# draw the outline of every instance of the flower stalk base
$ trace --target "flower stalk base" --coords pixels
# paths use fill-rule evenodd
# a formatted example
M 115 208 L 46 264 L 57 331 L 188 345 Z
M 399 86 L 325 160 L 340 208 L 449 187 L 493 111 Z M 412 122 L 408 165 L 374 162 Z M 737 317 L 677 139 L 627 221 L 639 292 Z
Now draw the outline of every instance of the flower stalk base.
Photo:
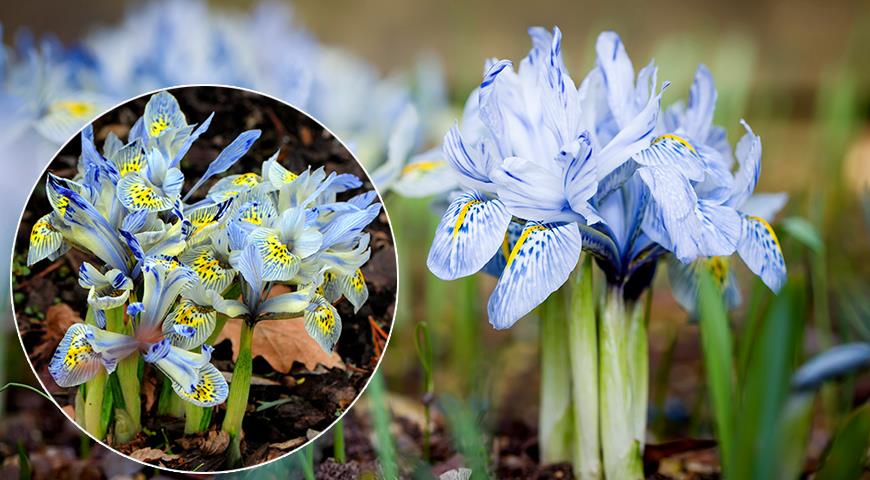
M 565 361 L 569 356 L 569 343 L 566 334 L 568 324 L 565 298 L 561 290 L 553 293 L 541 307 L 540 312 L 541 321 L 540 325 L 541 391 L 539 417 L 539 439 L 541 459 L 542 463 L 554 463 L 572 460 L 573 420 L 570 363 Z
M 638 302 L 625 302 L 621 289 L 612 288 L 607 292 L 599 326 L 600 410 L 602 453 L 606 478 L 633 479 L 643 478 L 642 454 L 646 423 L 648 372 L 646 328 L 643 305 Z
M 572 378 L 573 414 L 573 441 L 572 460 L 575 476 L 581 479 L 601 479 L 601 462 L 598 391 L 599 380 L 598 371 L 598 337 L 591 257 L 585 256 L 578 271 L 574 274 L 567 287 L 571 289 L 568 316 L 568 338 Z
M 246 322 L 242 322 L 239 353 L 234 369 L 226 405 L 227 409 L 221 429 L 230 435 L 230 444 L 227 451 L 227 463 L 231 468 L 241 464 L 241 449 L 242 421 L 247 406 L 252 372 L 252 343 L 254 326 Z

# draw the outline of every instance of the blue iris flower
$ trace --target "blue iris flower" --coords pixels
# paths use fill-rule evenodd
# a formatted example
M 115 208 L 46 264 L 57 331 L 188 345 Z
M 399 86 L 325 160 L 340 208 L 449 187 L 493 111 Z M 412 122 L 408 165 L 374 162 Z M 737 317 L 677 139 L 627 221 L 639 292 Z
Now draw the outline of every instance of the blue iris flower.
M 611 31 L 601 34 L 596 45 L 597 65 L 577 87 L 563 64 L 560 31 L 531 28 L 532 47 L 516 72 L 507 60 L 489 61 L 482 83 L 469 97 L 461 123 L 450 129 L 444 139 L 443 152 L 465 190 L 455 194 L 438 227 L 427 262 L 431 272 L 443 279 L 456 279 L 482 270 L 500 277 L 488 305 L 489 321 L 497 328 L 507 328 L 535 308 L 566 281 L 584 250 L 595 256 L 610 284 L 622 288 L 626 297 L 636 297 L 650 283 L 658 260 L 669 252 L 686 264 L 697 258 L 732 254 L 747 236 L 773 231 L 752 217 L 741 216 L 739 207 L 757 179 L 744 170 L 760 159 L 760 142 L 757 150 L 751 137 L 738 145 L 738 157 L 747 159 L 733 176 L 716 147 L 722 148 L 721 131 L 707 124 L 712 117 L 709 94 L 694 86 L 688 109 L 673 111 L 673 130 L 661 131 L 661 97 L 668 84 L 657 87 L 657 69 L 652 62 L 636 74 L 619 37 Z M 761 241 L 768 255 L 773 246 Z M 709 118 L 698 111 L 710 110 Z

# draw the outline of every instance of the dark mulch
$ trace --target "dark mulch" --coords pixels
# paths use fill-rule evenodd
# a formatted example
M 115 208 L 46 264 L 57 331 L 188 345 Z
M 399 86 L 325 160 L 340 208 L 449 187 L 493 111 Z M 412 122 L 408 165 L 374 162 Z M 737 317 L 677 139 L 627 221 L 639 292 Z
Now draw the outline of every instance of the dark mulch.
M 382 339 L 373 338 L 372 321 L 389 334 L 392 324 L 396 287 L 396 266 L 393 242 L 386 216 L 383 212 L 367 230 L 372 236 L 372 257 L 363 268 L 370 294 L 368 303 L 356 315 L 347 301 L 336 305 L 343 320 L 343 333 L 336 350 L 347 367 L 343 370 L 318 369 L 312 372 L 297 364 L 288 376 L 277 373 L 261 358 L 255 358 L 254 375 L 266 380 L 269 385 L 256 385 L 251 389 L 249 412 L 244 421 L 244 454 L 246 464 L 254 464 L 282 455 L 286 451 L 273 446 L 322 430 L 332 423 L 360 392 L 377 363 L 383 346 Z M 373 187 L 370 180 L 341 143 L 314 121 L 294 109 L 265 97 L 234 89 L 205 87 L 172 90 L 190 122 L 201 122 L 214 110 L 215 115 L 210 128 L 192 147 L 183 164 L 186 191 L 225 145 L 245 129 L 258 128 L 264 132 L 248 154 L 227 173 L 260 172 L 260 164 L 281 147 L 280 161 L 287 168 L 299 172 L 309 165 L 341 173 L 352 173 L 363 179 L 364 185 L 359 189 L 341 194 L 344 199 Z M 52 304 L 66 303 L 82 316 L 86 310 L 86 291 L 77 285 L 77 269 L 87 255 L 73 251 L 53 263 L 44 261 L 29 269 L 24 268 L 29 234 L 34 222 L 51 209 L 45 195 L 44 177 L 29 200 L 17 235 L 14 297 L 18 327 L 38 375 L 61 405 L 71 405 L 75 389 L 62 389 L 56 386 L 47 373 L 48 356 L 33 357 L 32 352 L 46 340 L 45 312 Z M 180 457 L 164 464 L 179 469 L 219 469 L 224 455 L 204 453 L 197 442 L 184 442 L 183 424 L 180 420 L 156 416 L 156 403 L 141 416 L 147 431 L 128 444 L 116 447 L 127 453 L 143 447 L 170 449 Z M 143 111 L 148 98 L 139 98 L 119 107 L 95 122 L 98 149 L 109 130 L 126 139 L 129 127 Z M 81 146 L 77 138 L 65 146 L 48 169 L 56 175 L 72 177 Z M 216 346 L 214 362 L 223 371 L 232 371 L 231 349 L 228 341 Z M 259 412 L 253 412 L 255 405 L 286 398 L 287 403 Z M 144 384 L 156 385 L 156 375 L 146 366 Z M 212 425 L 220 425 L 224 410 L 222 406 L 215 408 Z

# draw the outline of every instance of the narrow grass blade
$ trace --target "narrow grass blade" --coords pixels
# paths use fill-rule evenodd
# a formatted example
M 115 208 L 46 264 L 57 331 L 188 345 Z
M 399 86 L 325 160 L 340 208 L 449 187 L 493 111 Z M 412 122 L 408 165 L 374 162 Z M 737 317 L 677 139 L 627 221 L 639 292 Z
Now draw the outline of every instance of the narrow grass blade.
M 714 280 L 707 270 L 703 269 L 699 272 L 699 318 L 707 383 L 712 401 L 718 439 L 723 468 L 726 474 L 733 475 L 735 468 L 734 459 L 735 439 L 735 425 L 732 340 L 725 306 L 719 288 L 715 285 Z
M 862 473 L 867 450 L 870 445 L 870 404 L 866 404 L 853 412 L 847 419 L 836 435 L 815 478 L 819 480 L 832 480 L 852 478 L 859 478 Z

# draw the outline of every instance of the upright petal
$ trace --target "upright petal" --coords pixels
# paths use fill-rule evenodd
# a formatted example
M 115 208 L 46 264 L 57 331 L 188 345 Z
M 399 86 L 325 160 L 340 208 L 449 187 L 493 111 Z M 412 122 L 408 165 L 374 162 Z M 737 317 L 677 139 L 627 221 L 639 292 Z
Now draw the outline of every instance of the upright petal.
M 562 221 L 567 222 L 582 220 L 579 214 L 573 211 L 565 192 L 563 174 L 545 167 L 534 161 L 517 157 L 510 157 L 505 159 L 501 166 L 493 172 L 493 179 L 497 187 L 498 197 L 510 213 L 522 219 L 546 222 Z
M 786 279 L 786 267 L 779 241 L 771 225 L 763 218 L 744 215 L 742 223 L 742 234 L 737 251 L 750 270 L 761 278 L 764 283 L 774 292 L 779 292 Z
M 783 191 L 778 193 L 756 193 L 749 197 L 739 209 L 743 214 L 762 218 L 768 222 L 772 222 L 774 218 L 785 205 L 788 199 L 788 194 Z
M 736 148 L 736 155 L 738 162 L 738 169 L 735 176 L 732 194 L 727 203 L 736 208 L 741 208 L 755 190 L 760 174 L 762 150 L 761 138 L 754 133 L 746 122 L 742 121 L 741 122 L 747 132 L 739 141 Z
M 489 199 L 480 193 L 472 191 L 462 194 L 451 203 L 438 226 L 428 257 L 427 266 L 437 277 L 448 280 L 470 275 L 480 270 L 493 256 L 501 246 L 511 217 L 502 202 L 497 199 Z
M 690 90 L 687 108 L 685 114 L 685 121 L 683 127 L 691 138 L 704 142 L 708 139 L 712 125 L 715 106 L 717 98 L 717 93 L 712 75 L 708 68 L 703 64 L 698 67 Z
M 603 74 L 605 83 L 607 87 L 607 97 L 610 108 L 618 122 L 621 126 L 625 126 L 633 113 L 629 101 L 633 97 L 634 89 L 634 69 L 632 63 L 618 34 L 611 31 L 607 31 L 600 34 L 596 44 L 597 66 Z
M 661 96 L 669 84 L 665 81 L 658 95 L 651 95 L 645 107 L 636 115 L 627 121 L 625 125 L 598 153 L 596 157 L 596 170 L 599 181 L 603 179 L 612 172 L 621 166 L 631 158 L 649 146 L 649 140 L 657 124 L 658 114 L 660 110 Z
M 184 198 L 185 201 L 200 187 L 209 179 L 213 176 L 224 172 L 237 162 L 240 158 L 248 152 L 254 142 L 261 136 L 261 130 L 249 130 L 242 133 L 220 152 L 218 156 L 209 166 L 203 175 L 188 192 Z
M 458 125 L 454 125 L 444 137 L 443 152 L 447 161 L 458 174 L 460 183 L 470 188 L 485 191 L 494 189 L 489 175 L 493 166 L 490 160 L 490 153 L 472 150 L 464 141 Z
M 582 247 L 581 236 L 576 223 L 558 224 L 543 224 L 536 222 L 528 222 L 521 236 L 512 250 L 506 266 L 489 300 L 488 309 L 490 323 L 497 329 L 508 328 L 544 301 L 550 294 L 563 285 L 579 260 Z
M 596 223 L 601 220 L 589 201 L 597 194 L 598 186 L 595 169 L 595 162 L 591 160 L 592 154 L 592 146 L 588 136 L 588 132 L 584 132 L 579 138 L 564 148 L 561 153 L 566 155 L 567 167 L 564 174 L 563 187 L 565 194 L 571 209 L 584 217 L 587 225 Z
M 145 108 L 144 117 L 144 126 L 147 132 L 150 137 L 158 137 L 168 130 L 182 127 L 186 125 L 186 121 L 184 115 L 181 111 L 177 101 L 171 94 L 165 91 L 161 91 L 151 96 Z

